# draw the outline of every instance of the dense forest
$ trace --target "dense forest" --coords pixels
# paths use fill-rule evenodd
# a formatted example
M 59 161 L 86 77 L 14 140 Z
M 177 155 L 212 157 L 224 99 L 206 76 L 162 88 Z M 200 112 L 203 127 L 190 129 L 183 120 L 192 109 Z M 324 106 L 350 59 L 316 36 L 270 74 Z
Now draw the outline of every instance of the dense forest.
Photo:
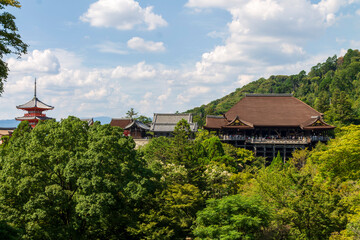
M 0 239 L 320 239 L 360 239 L 360 127 L 355 125 L 343 127 L 337 132 L 337 136 L 326 145 L 320 144 L 313 150 L 297 150 L 285 164 L 279 154 L 269 166 L 265 167 L 265 159 L 256 156 L 250 151 L 222 143 L 217 137 L 206 131 L 199 131 L 193 141 L 189 139 L 189 124 L 184 120 L 179 122 L 172 138 L 161 137 L 152 139 L 149 144 L 137 150 L 132 137 L 125 137 L 121 128 L 95 123 L 92 127 L 72 116 L 59 122 L 50 120 L 41 122 L 32 130 L 27 122 L 22 122 L 11 137 L 0 146 Z
M 236 103 L 248 93 L 291 93 L 296 97 L 313 107 L 317 110 L 325 114 L 326 121 L 337 126 L 341 126 L 359 122 L 360 114 L 360 51 L 349 49 L 344 57 L 333 56 L 328 58 L 324 63 L 319 63 L 310 69 L 312 70 L 307 74 L 303 71 L 296 75 L 286 76 L 284 75 L 272 76 L 267 79 L 261 78 L 259 80 L 252 82 L 224 97 L 220 99 L 213 101 L 206 105 L 189 110 L 186 112 L 195 114 L 194 120 L 198 122 L 200 126 L 204 125 L 206 115 L 220 115 L 226 112 Z
M 320 143 L 313 149 L 296 150 L 286 163 L 279 155 L 268 165 L 263 157 L 255 157 L 252 152 L 223 143 L 210 132 L 200 130 L 192 140 L 189 136 L 191 127 L 184 119 L 176 125 L 173 138 L 160 137 L 151 139 L 150 143 L 136 150 L 134 139 L 123 135 L 123 129 L 98 122 L 91 126 L 77 118 L 70 117 L 59 122 L 53 120 L 41 121 L 33 130 L 27 122 L 21 122 L 10 138 L 3 138 L 4 143 L 0 147 L 0 239 L 206 239 L 234 240 L 239 239 L 276 239 L 341 240 L 360 239 L 360 126 L 354 125 L 359 119 L 360 57 L 359 51 L 349 50 L 343 58 L 332 57 L 325 62 L 312 68 L 309 74 L 302 73 L 291 76 L 276 76 L 251 83 L 227 96 L 194 110 L 203 114 L 217 114 L 225 112 L 246 93 L 291 92 L 296 96 L 327 115 L 327 120 L 338 125 L 335 138 L 325 144 Z

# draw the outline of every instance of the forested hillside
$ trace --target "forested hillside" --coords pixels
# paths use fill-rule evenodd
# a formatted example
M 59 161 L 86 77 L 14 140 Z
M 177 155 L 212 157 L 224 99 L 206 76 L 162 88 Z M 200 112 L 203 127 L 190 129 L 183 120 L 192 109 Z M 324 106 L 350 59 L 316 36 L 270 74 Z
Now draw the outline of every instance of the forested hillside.
M 337 126 L 346 125 L 353 123 L 357 123 L 360 116 L 360 51 L 349 49 L 346 54 L 342 57 L 333 56 L 328 58 L 324 63 L 319 63 L 311 69 L 309 73 L 302 71 L 298 74 L 288 76 L 284 75 L 272 76 L 267 79 L 261 78 L 242 87 L 237 89 L 230 94 L 220 99 L 213 101 L 206 105 L 186 111 L 195 114 L 194 120 L 201 125 L 205 124 L 205 119 L 206 115 L 220 115 L 224 113 L 248 93 L 291 93 L 296 97 L 313 107 L 320 112 L 325 113 L 326 121 Z

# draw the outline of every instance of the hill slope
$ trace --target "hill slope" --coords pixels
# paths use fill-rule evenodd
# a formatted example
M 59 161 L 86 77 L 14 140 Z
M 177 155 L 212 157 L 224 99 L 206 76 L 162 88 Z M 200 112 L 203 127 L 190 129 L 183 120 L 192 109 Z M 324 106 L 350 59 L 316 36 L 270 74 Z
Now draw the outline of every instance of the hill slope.
M 357 123 L 360 118 L 360 54 L 359 50 L 353 50 L 349 49 L 344 57 L 337 58 L 337 56 L 329 57 L 324 63 L 320 63 L 313 67 L 309 73 L 302 71 L 298 74 L 289 76 L 283 75 L 272 76 L 267 79 L 261 78 L 256 81 L 250 83 L 219 99 L 213 101 L 208 104 L 186 111 L 188 113 L 195 113 L 194 119 L 201 126 L 205 124 L 205 117 L 210 114 L 215 115 L 220 115 L 226 112 L 237 102 L 244 97 L 246 93 L 291 93 L 296 97 L 305 102 L 319 111 L 325 113 L 326 121 L 339 126 L 353 123 Z

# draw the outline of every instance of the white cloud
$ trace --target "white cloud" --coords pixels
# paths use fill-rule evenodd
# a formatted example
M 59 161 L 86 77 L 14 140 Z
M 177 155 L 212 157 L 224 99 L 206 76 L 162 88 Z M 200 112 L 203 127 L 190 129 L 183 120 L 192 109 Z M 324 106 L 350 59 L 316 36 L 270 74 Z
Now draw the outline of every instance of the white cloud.
M 279 14 L 283 14 L 284 8 L 277 3 L 277 2 L 270 0 L 264 0 L 266 1 L 260 0 L 252 0 L 254 1 L 250 1 L 246 4 L 245 9 L 248 14 L 253 17 L 260 18 L 263 20 L 274 18 Z
M 306 0 L 239 0 L 235 1 L 215 0 L 189 0 L 185 6 L 195 8 L 219 8 L 227 10 L 232 15 L 232 21 L 228 23 L 228 35 L 223 45 L 216 46 L 210 51 L 202 54 L 201 60 L 196 63 L 196 69 L 186 75 L 200 82 L 226 82 L 228 78 L 235 79 L 239 76 L 269 76 L 266 74 L 286 74 L 291 68 L 296 72 L 305 60 L 311 57 L 306 51 L 307 42 L 321 36 L 337 19 L 341 8 L 354 2 L 351 1 L 335 0 L 323 0 L 316 4 Z M 237 81 L 245 83 L 243 77 Z M 289 69 L 282 68 L 287 65 Z
M 153 7 L 149 6 L 145 8 L 142 8 L 137 1 L 131 0 L 98 0 L 98 1 L 90 5 L 89 9 L 79 18 L 84 22 L 89 22 L 91 26 L 100 27 L 111 27 L 115 28 L 119 30 L 130 30 L 135 28 L 135 26 L 142 25 L 146 25 L 148 30 L 153 30 L 158 27 L 162 27 L 167 25 L 167 23 L 161 16 L 154 13 L 153 11 Z
M 285 43 L 281 45 L 281 51 L 286 54 L 292 54 L 296 53 L 299 54 L 303 54 L 305 53 L 303 49 L 303 48 L 293 44 L 291 44 Z
M 109 41 L 107 41 L 97 45 L 96 46 L 100 52 L 107 53 L 121 54 L 122 55 L 127 54 L 127 51 L 123 50 L 121 45 L 122 44 Z
M 201 86 L 197 86 L 189 88 L 188 93 L 192 95 L 196 95 L 208 93 L 210 90 L 210 88 L 209 87 Z
M 139 37 L 134 37 L 129 40 L 128 39 L 127 46 L 130 48 L 137 51 L 144 52 L 160 52 L 165 51 L 165 48 L 163 42 L 160 42 L 146 41 L 143 39 Z
M 354 49 L 360 49 L 360 41 L 351 40 L 350 43 L 351 48 Z
M 102 88 L 90 90 L 89 92 L 84 94 L 85 97 L 89 99 L 94 99 L 98 100 L 106 96 L 107 94 L 108 96 L 108 92 L 106 88 L 102 87 Z
M 357 15 L 360 15 L 360 10 L 359 8 L 356 12 Z
M 27 72 L 28 74 L 39 73 L 53 73 L 55 74 L 59 72 L 60 66 L 59 59 L 49 50 L 41 51 L 35 50 L 29 54 L 25 55 L 22 60 L 11 58 L 9 59 L 8 64 L 10 71 L 19 72 Z
M 247 75 L 241 74 L 243 75 L 239 75 L 238 78 L 238 82 L 236 82 L 240 85 L 238 86 L 241 87 L 255 80 L 255 76 L 253 75 Z
M 136 80 L 139 79 L 146 79 L 155 77 L 157 73 L 157 71 L 153 66 L 149 65 L 148 66 L 145 62 L 141 62 L 137 64 L 129 67 L 119 66 L 115 68 L 112 72 L 111 77 L 114 78 L 128 78 Z
M 157 97 L 157 101 L 158 100 L 162 102 L 167 100 L 171 94 L 172 90 L 171 88 L 168 88 L 166 92 Z

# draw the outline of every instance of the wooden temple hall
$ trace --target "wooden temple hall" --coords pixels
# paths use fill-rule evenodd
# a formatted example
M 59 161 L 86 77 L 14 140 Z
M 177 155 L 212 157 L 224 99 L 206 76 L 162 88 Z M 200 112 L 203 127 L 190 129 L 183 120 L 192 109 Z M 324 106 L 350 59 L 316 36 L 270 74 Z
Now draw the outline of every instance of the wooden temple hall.
M 303 149 L 306 147 L 312 148 L 318 141 L 325 142 L 329 139 L 329 134 L 335 127 L 328 124 L 323 120 L 323 114 L 319 112 L 290 94 L 251 94 L 247 95 L 222 116 L 207 116 L 204 128 L 211 131 L 215 131 L 223 142 L 229 143 L 237 147 L 241 147 L 255 152 L 256 156 L 263 156 L 270 160 L 277 156 L 278 151 L 284 159 L 289 158 L 295 149 Z

